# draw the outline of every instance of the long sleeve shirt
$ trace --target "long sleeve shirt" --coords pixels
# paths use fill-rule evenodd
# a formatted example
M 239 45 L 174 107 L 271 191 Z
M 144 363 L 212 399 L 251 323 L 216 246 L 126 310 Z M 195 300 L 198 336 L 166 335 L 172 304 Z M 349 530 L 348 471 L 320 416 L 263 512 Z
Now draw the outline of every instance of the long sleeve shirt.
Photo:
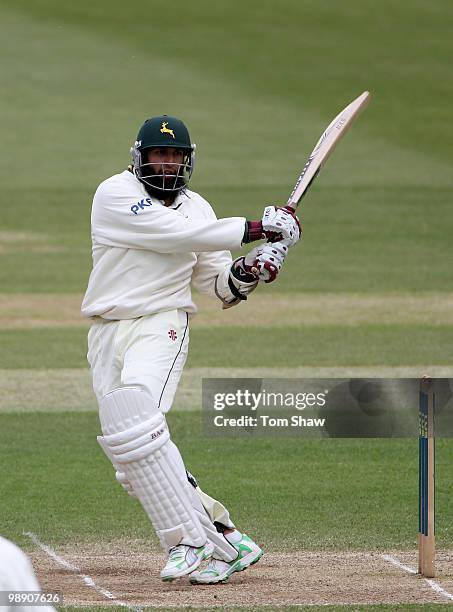
M 171 206 L 165 206 L 161 201 L 150 196 L 135 175 L 127 170 L 102 182 L 94 195 L 91 220 L 93 268 L 82 305 L 82 312 L 85 317 L 99 316 L 109 320 L 127 319 L 174 309 L 182 309 L 193 315 L 197 310 L 192 298 L 191 287 L 214 296 L 216 277 L 218 286 L 226 286 L 232 259 L 229 251 L 240 248 L 245 228 L 245 217 L 231 217 L 218 220 L 210 204 L 197 193 L 187 190 L 181 192 Z

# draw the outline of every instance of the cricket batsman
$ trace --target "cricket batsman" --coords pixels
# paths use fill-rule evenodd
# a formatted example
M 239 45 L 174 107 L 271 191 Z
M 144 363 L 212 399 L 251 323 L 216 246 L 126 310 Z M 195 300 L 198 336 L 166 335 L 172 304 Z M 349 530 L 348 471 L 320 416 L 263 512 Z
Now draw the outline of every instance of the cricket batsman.
M 260 282 L 272 283 L 280 272 L 289 248 L 300 239 L 300 225 L 293 211 L 267 205 L 261 220 L 247 220 L 243 217 L 217 218 L 209 203 L 187 187 L 194 168 L 195 147 L 183 122 L 175 117 L 164 115 L 145 120 L 132 147 L 132 165 L 126 170 L 103 181 L 94 195 L 91 220 L 93 266 L 81 312 L 92 321 L 88 336 L 88 359 L 98 404 L 102 434 L 98 440 L 116 470 L 116 477 L 130 494 L 137 497 L 154 528 L 168 558 L 160 576 L 167 582 L 188 575 L 193 584 L 210 584 L 224 582 L 233 574 L 258 561 L 263 552 L 253 540 L 236 528 L 224 506 L 203 492 L 192 475 L 187 471 L 179 450 L 172 440 L 165 417 L 171 406 L 187 357 L 189 341 L 189 320 L 198 312 L 191 293 L 192 288 L 215 297 L 223 308 L 230 308 L 246 300 Z M 233 262 L 230 251 L 257 241 L 261 243 Z

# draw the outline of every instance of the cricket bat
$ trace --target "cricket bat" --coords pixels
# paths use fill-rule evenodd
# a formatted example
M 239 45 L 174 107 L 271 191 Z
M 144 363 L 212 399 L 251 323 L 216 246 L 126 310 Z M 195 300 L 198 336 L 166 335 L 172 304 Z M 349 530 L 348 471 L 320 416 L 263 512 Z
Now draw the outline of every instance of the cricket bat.
M 370 97 L 369 91 L 365 91 L 338 114 L 328 126 L 316 144 L 299 176 L 288 200 L 286 205 L 295 210 L 306 193 L 328 158 L 342 137 L 351 125 L 363 108 L 368 104 Z

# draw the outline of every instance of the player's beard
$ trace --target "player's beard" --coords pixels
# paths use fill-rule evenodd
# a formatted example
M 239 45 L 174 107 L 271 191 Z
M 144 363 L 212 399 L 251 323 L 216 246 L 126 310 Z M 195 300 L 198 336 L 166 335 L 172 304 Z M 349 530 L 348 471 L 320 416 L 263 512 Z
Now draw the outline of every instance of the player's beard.
M 170 174 L 161 172 L 158 174 L 145 178 L 146 181 L 145 186 L 148 193 L 152 196 L 161 199 L 173 197 L 174 200 L 184 186 L 185 182 L 183 177 L 179 174 Z
M 155 186 L 162 185 L 162 189 L 168 191 L 173 191 L 177 189 L 182 187 L 182 178 L 177 174 L 161 173 L 157 178 Z

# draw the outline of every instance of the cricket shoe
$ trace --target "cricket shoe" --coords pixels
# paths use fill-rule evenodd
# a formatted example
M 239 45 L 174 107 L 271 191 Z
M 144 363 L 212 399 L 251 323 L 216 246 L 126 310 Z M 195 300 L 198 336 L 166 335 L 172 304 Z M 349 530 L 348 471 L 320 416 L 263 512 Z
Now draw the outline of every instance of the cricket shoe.
M 259 560 L 263 554 L 263 550 L 244 533 L 240 541 L 231 545 L 238 551 L 238 556 L 235 560 L 228 562 L 213 558 L 204 570 L 192 572 L 189 579 L 192 584 L 213 584 L 222 582 L 226 582 L 233 573 L 242 571 Z
M 214 547 L 212 543 L 208 542 L 199 548 L 181 544 L 173 547 L 169 550 L 169 556 L 166 564 L 160 574 L 162 581 L 170 581 L 184 576 L 192 572 L 198 568 L 201 562 L 211 557 Z

